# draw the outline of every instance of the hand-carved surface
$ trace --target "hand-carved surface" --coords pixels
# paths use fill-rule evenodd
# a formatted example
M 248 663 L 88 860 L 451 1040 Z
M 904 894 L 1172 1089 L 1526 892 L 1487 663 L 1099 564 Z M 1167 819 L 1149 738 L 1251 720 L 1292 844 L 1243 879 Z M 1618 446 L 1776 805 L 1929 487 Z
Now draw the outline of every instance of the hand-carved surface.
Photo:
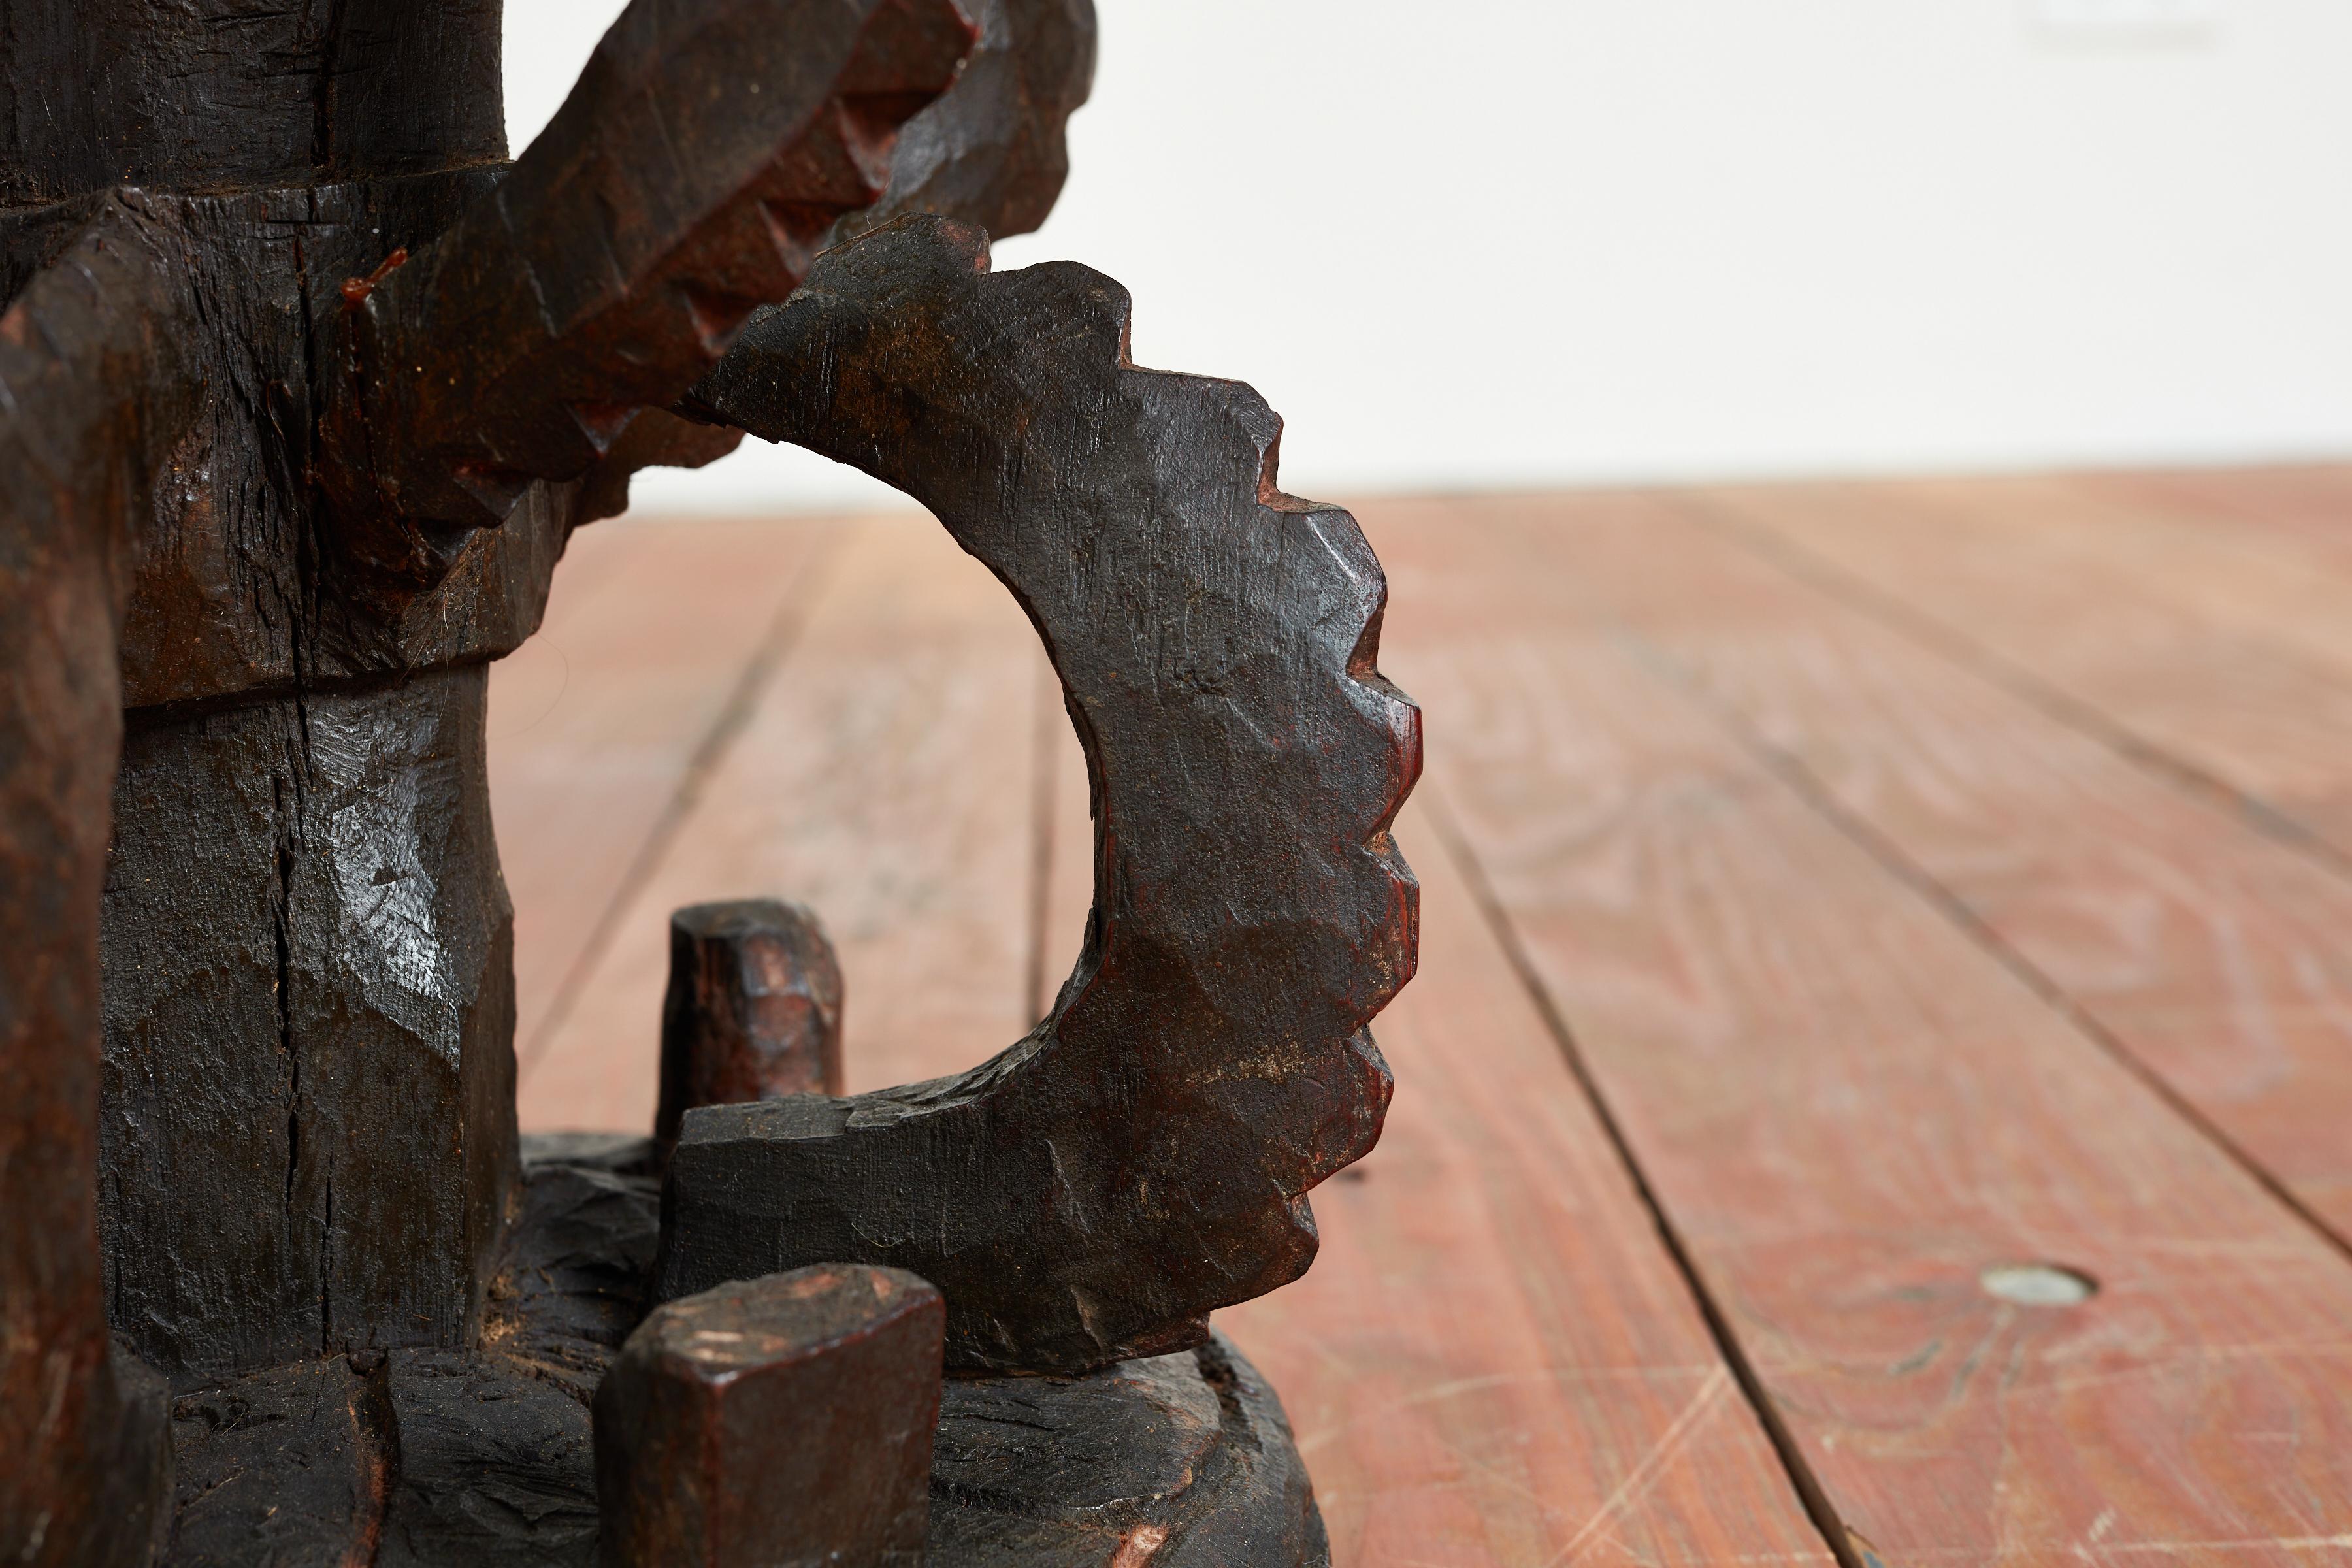
M 502 522 L 535 479 L 567 480 L 587 472 L 642 406 L 666 406 L 719 358 L 751 310 L 789 294 L 832 222 L 882 193 L 897 127 L 947 88 L 973 41 L 970 24 L 949 0 L 635 0 L 603 38 L 574 91 L 492 195 L 414 256 L 387 247 L 382 266 L 345 285 L 330 333 L 346 338 L 344 373 L 326 417 L 322 478 L 357 555 L 396 576 L 428 582 L 441 571 L 448 542 L 419 523 L 475 526 Z
M 396 688 L 322 694 L 131 731 L 117 786 L 117 833 L 105 898 L 108 1024 L 103 1207 L 115 1321 L 142 1352 L 175 1372 L 216 1372 L 365 1345 L 463 1344 L 472 1334 L 514 1174 L 511 914 L 497 868 L 488 798 L 481 666 L 432 671 Z
M 331 435 L 349 413 L 347 282 L 403 250 L 417 258 L 358 301 L 358 314 L 395 326 L 412 379 L 429 350 L 509 377 L 440 390 L 496 423 L 534 387 L 551 408 L 582 395 L 564 374 L 635 363 L 667 400 L 715 355 L 698 301 L 736 309 L 735 252 L 768 256 L 751 299 L 787 288 L 771 209 L 814 230 L 884 178 L 890 134 L 950 73 L 971 31 L 946 0 L 637 0 L 555 128 L 511 174 L 460 90 L 486 43 L 494 60 L 496 10 L 446 0 L 394 19 L 372 0 L 344 0 L 334 21 L 373 51 L 355 64 L 338 43 L 290 38 L 277 78 L 205 54 L 188 91 L 235 77 L 227 105 L 274 89 L 299 107 L 320 162 L 282 189 L 236 187 L 279 170 L 282 101 L 205 126 L 204 135 L 243 148 L 198 156 L 186 102 L 162 104 L 148 152 L 167 160 L 179 192 L 146 200 L 172 226 L 192 308 L 184 349 L 206 383 L 194 420 L 168 455 L 121 648 L 129 720 L 103 917 L 107 1023 L 102 1225 L 117 1326 L 173 1375 L 203 1376 L 356 1347 L 467 1343 L 514 1179 L 509 916 L 497 866 L 483 763 L 484 665 L 534 630 L 570 527 L 625 505 L 628 473 L 650 462 L 705 462 L 737 436 L 655 412 L 627 425 L 610 408 L 578 427 L 612 437 L 574 484 L 528 484 L 501 528 L 435 531 L 429 572 L 392 584 L 357 572 L 320 495 L 339 482 Z M 222 0 L 192 0 L 179 22 L 124 17 L 123 47 L 143 47 L 184 23 L 242 53 L 267 41 Z M 50 253 L 89 197 L 0 218 L 11 273 Z M 714 139 L 688 179 L 657 159 L 656 110 Z M 415 99 L 373 110 L 389 142 L 341 132 L 361 94 L 382 100 L 401 70 Z M 68 80 L 86 34 L 62 26 L 23 44 Z M 403 289 L 466 269 L 482 289 L 456 300 Z M 551 327 L 537 306 L 561 282 L 571 316 Z M 503 339 L 466 309 L 510 311 Z
M 611 1359 L 645 1313 L 656 1230 L 656 1183 L 642 1172 L 651 1151 L 643 1140 L 569 1138 L 527 1143 L 528 1172 L 518 1221 L 493 1289 L 492 1321 L 482 1349 L 366 1351 L 256 1371 L 184 1393 L 173 1405 L 173 1434 L 182 1462 L 169 1568 L 244 1568 L 255 1563 L 373 1563 L 376 1568 L 588 1568 L 595 1560 L 597 1525 L 589 1400 Z
M 942 1302 L 929 1285 L 901 1272 L 854 1265 L 824 1265 L 719 1288 L 659 1307 L 625 1344 L 595 1397 L 598 1480 L 606 1568 L 729 1568 L 735 1564 L 836 1563 L 871 1568 L 919 1568 L 925 1559 L 929 1476 L 940 1405 Z
M 1329 1557 L 1321 1518 L 1278 1400 L 1231 1343 L 1220 1334 L 1197 1351 L 1124 1363 L 1078 1378 L 1005 1377 L 950 1381 L 946 1386 L 932 1476 L 931 1551 L 934 1563 L 1076 1568 L 1148 1563 L 1151 1568 L 1328 1568 Z
M 1065 171 L 1061 132 L 1091 73 L 1089 0 L 633 0 L 548 133 L 509 169 L 500 163 L 494 6 L 484 0 L 359 0 L 265 15 L 234 0 L 50 4 L 1 24 L 0 86 L 42 112 L 0 125 L 0 1555 L 14 1563 L 114 1565 L 145 1559 L 172 1495 L 163 1384 L 106 1331 L 168 1372 L 184 1462 L 169 1560 L 579 1565 L 598 1547 L 589 1404 L 604 1410 L 603 1549 L 614 1562 L 775 1556 L 787 1531 L 881 1559 L 921 1552 L 945 1306 L 877 1245 L 953 1282 L 959 1357 L 971 1366 L 1079 1368 L 1199 1342 L 1208 1308 L 1269 1288 L 1306 1266 L 1312 1222 L 1299 1194 L 1376 1136 L 1388 1081 L 1364 1026 L 1411 968 L 1412 886 L 1385 834 L 1418 762 L 1411 706 L 1371 670 L 1378 569 L 1346 518 L 1271 488 L 1274 421 L 1247 391 L 1124 363 L 1122 301 L 1074 268 L 984 279 L 975 241 L 931 220 L 885 232 L 828 270 L 706 397 L 678 402 L 885 188 L 898 207 L 1033 226 Z M 491 837 L 483 763 L 484 666 L 535 626 L 570 528 L 625 505 L 629 473 L 651 462 L 707 462 L 736 440 L 735 424 L 787 425 L 932 501 L 1036 616 L 1096 769 L 1102 892 L 1080 968 L 1052 1018 L 1013 1052 L 962 1079 L 859 1102 L 819 1100 L 818 1137 L 700 1141 L 699 1175 L 672 1191 L 678 1270 L 777 1251 L 780 1217 L 828 1287 L 892 1286 L 861 1321 L 770 1321 L 779 1288 L 729 1286 L 640 1325 L 656 1258 L 650 1151 L 572 1151 L 522 1180 L 514 1130 L 509 917 Z M 1223 1350 L 1087 1381 L 967 1387 L 947 1562 L 1034 1563 L 1106 1548 L 1169 1561 L 1308 1563 L 1316 1538 L 1280 1415 Z M 687 1066 L 749 1068 L 751 1092 L 836 1085 L 837 980 L 813 932 L 793 957 L 811 1016 L 782 1073 L 747 944 L 680 1016 L 729 1025 L 675 1053 Z M 739 1234 L 714 1238 L 711 1175 L 846 1177 L 861 1190 L 784 1195 L 746 1190 Z M 703 417 L 782 374 L 814 393 L 772 417 Z M 898 128 L 955 85 L 893 185 Z M 729 1074 L 681 1072 L 678 1103 L 735 1095 Z M 989 1401 L 1040 1416 L 991 1453 Z
M 837 243 L 908 213 L 929 213 L 974 225 L 998 239 L 1034 230 L 1045 220 L 1069 171 L 1064 126 L 1090 92 L 1096 51 L 1094 0 L 968 0 L 966 7 L 979 26 L 979 43 L 952 88 L 903 127 L 895 150 L 888 188 L 877 202 L 840 220 L 829 243 Z
M 752 1101 L 801 1093 L 839 1094 L 844 1087 L 841 1040 L 844 983 L 835 954 L 813 910 L 771 899 L 691 905 L 673 913 L 670 931 L 671 968 L 663 1015 L 660 1090 L 654 1135 L 664 1145 L 674 1143 L 685 1110 L 697 1106 Z
M 1274 488 L 1277 419 L 1241 384 L 1139 370 L 1127 363 L 1125 291 L 1096 272 L 1062 263 L 991 278 L 975 232 L 916 216 L 826 255 L 793 302 L 761 322 L 692 400 L 698 412 L 856 464 L 922 501 L 1007 584 L 1039 626 L 1089 763 L 1097 827 L 1097 896 L 1081 959 L 1047 1021 L 996 1059 L 958 1077 L 848 1100 L 802 1099 L 689 1111 L 665 1194 L 664 1296 L 831 1258 L 909 1268 L 950 1300 L 949 1361 L 959 1367 L 1076 1370 L 1201 1342 L 1210 1310 L 1271 1290 L 1306 1269 L 1316 1242 L 1305 1191 L 1371 1147 L 1391 1084 L 1364 1026 L 1412 973 L 1415 888 L 1387 831 L 1419 768 L 1418 713 L 1373 668 L 1385 584 L 1351 518 Z
M 139 1561 L 163 1518 L 170 1465 L 160 1385 L 110 1351 L 95 1193 L 100 1017 L 98 904 L 108 844 L 109 799 L 121 730 L 116 651 L 132 552 L 153 481 L 193 405 L 174 235 L 133 195 L 102 203 L 93 224 L 0 318 L 0 1562 L 96 1568 Z
M 374 1544 L 376 1568 L 588 1568 L 599 1559 L 589 1400 L 646 1309 L 656 1226 L 651 1142 L 601 1135 L 526 1138 L 523 1208 L 500 1273 L 487 1343 L 476 1352 L 416 1349 L 316 1360 L 253 1373 L 184 1394 L 173 1405 L 184 1465 L 173 1568 L 248 1562 L 266 1550 L 286 1562 L 344 1562 L 332 1543 Z M 940 1404 L 929 1479 L 900 1489 L 928 1517 L 930 1568 L 1097 1568 L 1126 1559 L 1158 1568 L 1324 1568 L 1321 1524 L 1278 1401 L 1230 1343 L 1106 1369 L 1081 1378 L 1003 1377 L 940 1382 L 936 1318 L 924 1380 Z M 810 1414 L 817 1399 L 757 1447 L 776 1463 L 822 1459 L 845 1436 Z M 871 1453 L 835 1458 L 871 1468 Z
M 328 1564 L 374 1563 L 392 1495 L 401 1471 L 399 1439 L 384 1352 L 366 1352 L 270 1368 L 226 1387 L 199 1391 L 174 1400 L 172 1414 L 177 1473 L 169 1568 L 247 1568 L 257 1561 Z
M 121 184 L 184 190 L 275 184 L 292 186 L 357 172 L 402 173 L 500 159 L 505 150 L 499 0 L 340 0 L 332 5 L 257 5 L 247 0 L 44 0 L 9 6 L 5 30 L 17 110 L 0 118 L 0 205 L 42 204 Z

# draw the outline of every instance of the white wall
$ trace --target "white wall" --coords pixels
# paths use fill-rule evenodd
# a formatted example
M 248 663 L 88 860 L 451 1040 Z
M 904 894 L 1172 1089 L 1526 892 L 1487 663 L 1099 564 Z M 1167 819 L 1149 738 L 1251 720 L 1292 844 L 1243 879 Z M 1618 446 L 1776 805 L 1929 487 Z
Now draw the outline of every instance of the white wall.
M 1250 380 L 1286 416 L 1286 487 L 1307 494 L 1711 476 L 2227 459 L 2352 453 L 2352 0 L 1100 0 L 1104 34 L 1095 101 L 1073 122 L 1074 176 L 1048 228 L 1000 247 L 1000 268 L 1066 255 L 1097 265 L 1133 289 L 1139 362 Z M 520 144 L 552 110 L 614 0 L 509 0 L 509 119 Z M 641 480 L 641 505 L 824 504 L 872 492 L 819 460 L 746 453 L 706 472 Z

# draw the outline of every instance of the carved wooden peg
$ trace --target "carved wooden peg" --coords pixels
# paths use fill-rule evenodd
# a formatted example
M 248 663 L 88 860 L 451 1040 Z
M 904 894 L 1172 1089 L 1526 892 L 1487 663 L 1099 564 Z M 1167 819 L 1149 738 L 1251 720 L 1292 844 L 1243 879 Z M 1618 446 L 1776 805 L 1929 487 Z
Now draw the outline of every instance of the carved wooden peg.
M 659 1308 L 628 1340 L 594 1398 L 594 1439 L 604 1568 L 731 1568 L 740 1564 L 823 1563 L 845 1568 L 917 1568 L 924 1562 L 932 1450 L 941 1393 L 945 1306 L 938 1292 L 909 1273 L 855 1265 L 821 1265 L 716 1289 Z
M 844 1090 L 840 1030 L 844 992 L 840 965 L 815 914 L 804 906 L 769 899 L 698 904 L 676 910 L 671 919 L 671 968 L 663 1016 L 660 1096 L 655 1136 L 665 1148 L 675 1143 L 685 1110 L 700 1106 L 772 1100 L 802 1093 L 837 1095 Z

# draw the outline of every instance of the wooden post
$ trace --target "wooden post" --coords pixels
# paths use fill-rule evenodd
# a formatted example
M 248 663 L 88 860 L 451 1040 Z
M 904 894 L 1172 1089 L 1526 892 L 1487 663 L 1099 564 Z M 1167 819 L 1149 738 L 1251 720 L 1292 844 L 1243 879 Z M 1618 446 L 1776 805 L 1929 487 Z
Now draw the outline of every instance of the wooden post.
M 698 1106 L 772 1100 L 797 1094 L 839 1095 L 843 1089 L 841 1026 L 844 989 L 837 959 L 814 913 L 802 905 L 761 900 L 699 904 L 678 910 L 671 919 L 671 965 L 663 1016 L 660 1090 L 655 1136 L 665 1150 L 675 1143 L 684 1111 Z
M 604 1568 L 731 1568 L 737 1564 L 826 1563 L 846 1568 L 920 1568 L 929 1525 L 930 1466 L 941 1391 L 944 1305 L 938 1293 L 911 1274 L 853 1265 L 824 1265 L 719 1288 L 657 1309 L 627 1342 L 595 1396 L 595 1446 Z

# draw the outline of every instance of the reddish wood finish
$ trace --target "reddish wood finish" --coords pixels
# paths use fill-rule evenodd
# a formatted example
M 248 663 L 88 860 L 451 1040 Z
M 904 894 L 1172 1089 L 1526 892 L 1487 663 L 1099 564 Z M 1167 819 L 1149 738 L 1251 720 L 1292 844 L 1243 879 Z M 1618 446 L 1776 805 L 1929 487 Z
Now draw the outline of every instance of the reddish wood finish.
M 1452 717 L 1432 769 L 1704 1278 L 1842 1519 L 1894 1562 L 2048 1562 L 2074 1553 L 2194 1555 L 2213 1549 L 2281 1563 L 2352 1527 L 2352 1267 L 1789 781 L 1768 768 L 1670 675 L 1675 658 L 1640 621 L 1644 586 L 1703 621 L 1702 586 L 1674 588 L 1689 541 L 1638 500 L 1577 508 L 1600 524 L 1509 528 L 1374 526 L 1398 592 L 1481 607 L 1484 621 L 1414 668 L 1433 710 Z M 2053 1263 L 2097 1279 L 2100 1294 L 2081 1307 L 2025 1308 L 1993 1298 L 1979 1271 L 2013 1263 Z M 1597 545 L 1613 525 L 1642 541 L 1638 552 Z M 1719 637 L 1738 636 L 1738 605 L 1727 603 Z M 1653 569 L 1627 590 L 1628 556 Z
M 1375 1029 L 1400 1082 L 1381 1144 L 1360 1167 L 1316 1191 L 1324 1249 L 1304 1280 L 1218 1316 L 1283 1394 L 1342 1564 L 1720 1563 L 1757 1555 L 1789 1563 L 1831 1560 L 1759 1424 L 1726 1365 L 1618 1157 L 1485 921 L 1426 813 L 1409 807 L 1400 828 L 1423 885 L 1423 967 Z
M 843 1089 L 840 1040 L 843 986 L 837 960 L 817 917 L 804 907 L 773 899 L 687 906 L 672 914 L 670 974 L 663 1014 L 660 1096 L 653 1135 L 665 1150 L 675 1143 L 685 1111 L 695 1107 L 804 1094 L 839 1095 Z
M 1217 1316 L 1281 1391 L 1341 1564 L 1700 1563 L 1758 1555 L 1792 1563 L 1831 1561 L 1631 1182 L 1425 810 L 1408 804 L 1397 832 L 1422 883 L 1423 945 L 1417 976 L 1373 1026 L 1399 1081 L 1381 1144 L 1362 1163 L 1315 1192 L 1323 1250 L 1304 1279 Z M 1092 890 L 1086 772 L 1076 741 L 1064 721 L 1045 730 L 1051 752 L 1044 973 L 1054 984 L 1076 957 Z M 1393 599 L 1384 632 L 1391 674 L 1411 691 L 1423 651 L 1453 636 L 1443 605 L 1415 591 Z
M 1432 776 L 1592 1067 L 1647 1181 L 1831 1503 L 1886 1563 L 2200 1561 L 2305 1564 L 2352 1558 L 2352 1266 L 1931 900 L 1948 890 L 2313 1207 L 2340 1215 L 2346 1067 L 2340 883 L 2308 854 L 2247 828 L 2162 764 L 2171 756 L 2300 813 L 2352 784 L 2326 727 L 2352 704 L 2311 620 L 2339 570 L 2321 556 L 2335 476 L 2161 479 L 2162 511 L 2124 479 L 1368 505 L 1361 512 L 1393 586 L 1385 663 L 1431 710 Z M 1323 1256 L 1297 1286 L 1218 1317 L 1286 1397 L 1342 1566 L 1813 1561 L 1827 1554 L 1601 1130 L 1426 813 L 1399 829 L 1424 884 L 1423 970 L 1375 1028 L 1400 1079 L 1387 1135 L 1360 1172 L 1318 1189 Z M 524 1100 L 526 1123 L 639 1125 L 651 1106 L 663 917 L 675 902 L 740 889 L 810 899 L 845 940 L 854 1088 L 958 1069 L 1033 1018 L 1069 967 L 1088 892 L 1084 777 L 1010 601 L 926 521 L 860 522 L 766 699 L 630 909 L 646 929 L 592 968 L 568 1030 Z M 2039 1259 L 2085 1269 L 2103 1288 L 2081 1307 L 2029 1309 L 1986 1294 L 1981 1268 Z M 1868 586 L 1841 597 L 1696 520 L 1698 506 L 1827 552 Z M 1967 647 L 1978 646 L 2159 749 L 2137 766 Z M 541 794 L 499 803 L 510 876 L 579 846 L 531 823 Z M 2268 616 L 2252 568 L 2216 587 L 2218 550 L 2303 563 L 2304 582 Z M 729 689 L 742 658 L 683 650 L 677 689 Z M 2277 510 L 2260 542 L 2198 542 Z M 858 946 L 850 910 L 907 939 Z M 1937 620 L 1966 637 L 1937 652 L 1917 629 Z
M 739 734 L 700 784 L 691 811 L 644 879 L 623 889 L 609 953 L 588 973 L 535 1067 L 521 1113 L 525 1128 L 649 1126 L 656 1099 L 656 1038 L 667 964 L 667 921 L 673 908 L 710 898 L 778 896 L 810 903 L 828 924 L 847 981 L 843 1050 L 847 1087 L 857 1092 L 977 1062 L 1034 1020 L 1024 1016 L 1033 755 L 1029 737 L 1033 685 L 1043 657 L 1016 604 L 928 517 L 864 519 L 851 527 L 803 627 Z M 509 809 L 505 842 L 520 858 L 570 850 Z M 713 688 L 732 687 L 739 672 L 714 658 L 704 679 Z M 667 548 L 649 533 L 631 550 Z
M 2258 529 L 2237 512 L 2267 513 L 2249 497 L 2229 512 L 2147 481 L 2039 479 L 1993 481 L 1917 481 L 1881 486 L 1757 487 L 1706 498 L 1740 526 L 1762 530 L 1911 622 L 1958 640 L 1990 669 L 2070 707 L 2074 721 L 2105 729 L 2272 807 L 2352 858 L 2352 628 L 2336 610 L 2352 580 L 2352 531 L 2336 540 L 2305 507 L 2288 512 L 2298 526 Z
M 2352 880 L 2252 826 L 2240 813 L 2178 786 L 2014 696 L 1966 664 L 1904 636 L 1664 505 L 1629 502 L 1574 525 L 1572 552 L 1593 574 L 1593 613 L 1619 619 L 1716 701 L 1799 764 L 1845 809 L 1950 896 L 2136 1061 L 2145 1065 L 2344 1237 L 2352 1237 Z
M 833 521 L 698 519 L 688 524 L 625 519 L 595 525 L 572 536 L 541 632 L 495 668 L 489 708 L 492 793 L 500 841 L 520 850 L 504 869 L 516 909 L 517 1045 L 526 1080 L 563 1018 L 557 1006 L 568 982 L 585 975 L 600 956 L 599 927 L 652 842 L 667 832 L 698 760 L 725 739 L 746 672 L 770 665 L 788 650 L 810 607 L 841 526 Z

